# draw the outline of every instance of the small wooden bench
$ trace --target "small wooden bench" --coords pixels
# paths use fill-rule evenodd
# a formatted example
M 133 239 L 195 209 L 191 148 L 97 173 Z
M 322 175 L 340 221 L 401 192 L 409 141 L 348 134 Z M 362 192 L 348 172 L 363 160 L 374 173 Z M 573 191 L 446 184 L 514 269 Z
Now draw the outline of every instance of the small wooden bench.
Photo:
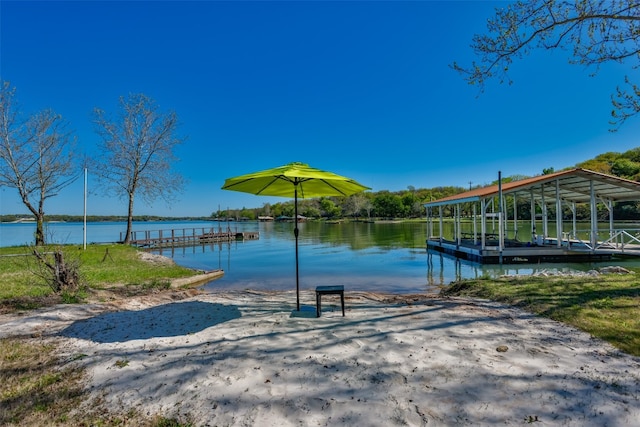
M 321 295 L 340 295 L 341 301 L 342 313 L 343 317 L 345 316 L 344 297 L 344 286 L 340 285 L 336 285 L 334 286 L 317 286 L 315 291 L 316 293 L 316 299 L 317 317 L 321 317 Z

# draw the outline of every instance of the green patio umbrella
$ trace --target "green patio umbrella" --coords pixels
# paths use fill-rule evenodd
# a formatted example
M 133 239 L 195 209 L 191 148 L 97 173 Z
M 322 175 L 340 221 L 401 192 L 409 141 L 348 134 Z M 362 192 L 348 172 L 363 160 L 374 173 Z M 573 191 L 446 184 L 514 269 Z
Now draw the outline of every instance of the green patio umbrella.
M 250 193 L 258 195 L 276 196 L 294 198 L 295 214 L 294 222 L 296 273 L 297 310 L 300 311 L 299 290 L 298 247 L 298 210 L 297 201 L 298 197 L 307 198 L 330 196 L 348 196 L 369 189 L 371 189 L 351 179 L 332 173 L 313 168 L 304 163 L 294 162 L 275 168 L 227 179 L 221 189 Z

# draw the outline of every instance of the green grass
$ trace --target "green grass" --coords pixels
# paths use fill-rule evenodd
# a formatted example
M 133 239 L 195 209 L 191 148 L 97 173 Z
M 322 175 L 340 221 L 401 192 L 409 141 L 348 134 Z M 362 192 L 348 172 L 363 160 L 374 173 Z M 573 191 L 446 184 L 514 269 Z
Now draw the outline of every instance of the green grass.
M 87 287 L 97 289 L 103 289 L 115 286 L 138 287 L 146 289 L 155 288 L 168 288 L 171 279 L 196 275 L 195 271 L 172 264 L 150 263 L 139 259 L 139 251 L 129 246 L 121 245 L 88 245 L 85 251 L 81 246 L 67 245 L 63 247 L 66 260 L 78 259 L 80 266 L 80 276 Z M 49 301 L 73 303 L 82 301 L 83 293 L 55 295 L 47 284 L 33 273 L 35 266 L 35 259 L 29 252 L 29 247 L 0 248 L 0 302 L 10 305 L 18 309 L 29 309 L 44 305 Z
M 531 312 L 572 325 L 610 343 L 616 347 L 632 355 L 640 356 L 640 279 L 637 274 L 625 275 L 612 274 L 593 277 L 520 277 L 516 278 L 465 280 L 453 283 L 442 291 L 442 295 L 476 297 L 498 301 L 519 307 Z
M 11 298 L 34 297 L 41 297 L 51 294 L 51 289 L 47 285 L 37 280 L 28 270 L 29 260 L 33 260 L 33 256 L 29 255 L 27 247 L 6 247 L 0 249 L 0 300 Z
M 113 284 L 136 285 L 147 285 L 151 283 L 166 282 L 171 279 L 196 275 L 194 271 L 180 266 L 151 263 L 142 261 L 138 258 L 138 250 L 129 246 L 121 245 L 93 245 L 87 247 L 87 251 L 83 251 L 81 247 L 77 247 L 81 262 L 81 271 L 89 286 L 96 287 L 107 286 Z
M 5 426 L 38 427 L 46 425 L 67 426 L 101 426 L 105 427 L 128 426 L 153 427 L 189 427 L 191 423 L 155 415 L 148 415 L 135 410 L 131 410 L 123 414 L 108 413 L 92 404 L 82 406 L 86 398 L 86 392 L 83 384 L 86 379 L 84 370 L 65 363 L 57 355 L 57 344 L 45 343 L 32 339 L 0 339 L 0 366 L 2 366 L 2 380 L 0 384 L 0 425 Z
M 0 425 L 36 425 L 54 421 L 58 422 L 64 418 L 64 414 L 71 408 L 79 404 L 82 387 L 80 380 L 83 376 L 82 372 L 73 368 L 68 368 L 60 370 L 54 368 L 55 359 L 52 355 L 56 347 L 50 344 L 30 343 L 23 340 L 11 340 L 5 339 L 0 341 L 0 364 L 3 368 L 3 380 L 0 384 Z

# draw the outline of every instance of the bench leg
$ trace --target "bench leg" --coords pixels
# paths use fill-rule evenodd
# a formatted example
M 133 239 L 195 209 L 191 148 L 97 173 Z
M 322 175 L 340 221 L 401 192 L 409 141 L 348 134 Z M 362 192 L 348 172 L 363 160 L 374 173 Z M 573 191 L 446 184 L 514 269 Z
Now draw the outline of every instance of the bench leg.
M 320 292 L 316 292 L 316 317 L 321 317 L 321 301 L 322 293 Z M 344 292 L 340 292 L 341 304 L 342 314 L 344 318 L 346 316 L 345 315 Z M 337 294 L 339 293 L 326 293 L 329 294 Z

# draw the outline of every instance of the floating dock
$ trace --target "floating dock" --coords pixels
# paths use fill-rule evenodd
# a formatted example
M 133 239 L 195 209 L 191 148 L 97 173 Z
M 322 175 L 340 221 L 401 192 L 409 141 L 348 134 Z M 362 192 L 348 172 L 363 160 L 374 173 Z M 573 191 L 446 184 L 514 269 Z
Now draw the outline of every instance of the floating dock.
M 160 248 L 190 246 L 239 240 L 255 240 L 259 239 L 259 231 L 235 231 L 210 228 L 191 228 L 184 229 L 132 231 L 130 238 L 130 245 L 145 248 Z M 125 240 L 121 234 L 121 241 Z
M 458 258 L 485 264 L 516 264 L 550 262 L 586 262 L 607 261 L 611 259 L 613 255 L 621 255 L 636 256 L 640 255 L 640 246 L 633 248 L 628 245 L 624 252 L 619 249 L 602 249 L 593 251 L 579 245 L 557 247 L 556 243 L 551 241 L 546 244 L 540 245 L 523 244 L 515 241 L 511 242 L 506 241 L 501 250 L 498 246 L 487 246 L 483 249 L 479 244 L 474 244 L 472 240 L 463 240 L 459 243 L 436 238 L 427 239 L 427 249 L 451 255 Z

